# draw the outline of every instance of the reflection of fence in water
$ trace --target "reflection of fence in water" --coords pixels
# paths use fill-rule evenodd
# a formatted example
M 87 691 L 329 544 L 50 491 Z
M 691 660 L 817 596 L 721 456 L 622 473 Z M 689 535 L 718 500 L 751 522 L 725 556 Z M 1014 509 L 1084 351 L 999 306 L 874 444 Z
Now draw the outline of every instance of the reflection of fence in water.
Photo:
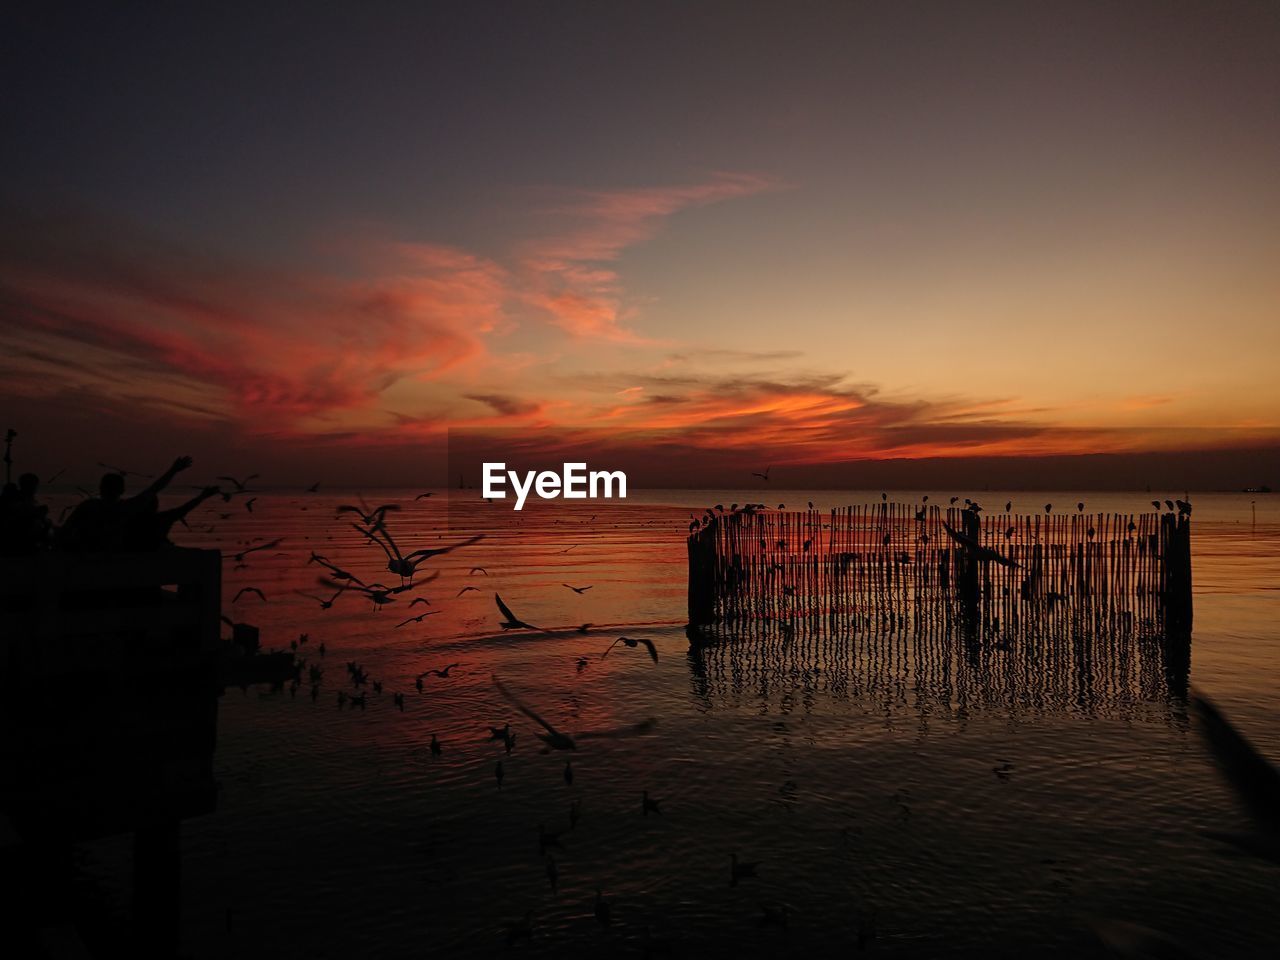
M 975 632 L 924 623 L 908 629 L 869 629 L 843 633 L 773 621 L 758 621 L 715 631 L 717 642 L 696 644 L 688 654 L 694 695 L 709 702 L 778 696 L 854 698 L 891 707 L 994 708 L 1022 714 L 1073 712 L 1092 715 L 1130 716 L 1157 706 L 1176 710 L 1188 691 L 1189 639 L 1173 640 L 1168 635 L 1122 629 L 1093 633 L 1084 622 L 1058 621 L 1046 628 Z
M 915 625 L 960 623 L 984 631 L 1028 627 L 1061 629 L 1075 623 L 1094 631 L 1189 630 L 1191 619 L 1190 518 L 1182 513 L 998 515 L 986 518 L 973 510 L 888 502 L 833 510 L 828 513 L 749 510 L 710 513 L 689 535 L 689 621 L 695 641 L 707 627 L 761 620 L 821 621 L 828 630 L 846 632 L 892 629 Z

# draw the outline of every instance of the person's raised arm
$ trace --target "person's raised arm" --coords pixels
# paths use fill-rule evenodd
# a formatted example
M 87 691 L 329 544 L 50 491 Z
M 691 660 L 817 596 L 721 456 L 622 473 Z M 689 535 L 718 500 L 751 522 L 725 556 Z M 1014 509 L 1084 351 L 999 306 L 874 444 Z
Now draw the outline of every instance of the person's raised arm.
M 210 498 L 219 495 L 221 491 L 218 486 L 206 486 L 193 498 L 177 507 L 162 512 L 162 516 L 167 517 L 169 525 L 182 519 L 195 508 Z
M 170 467 L 151 484 L 139 497 L 142 498 L 154 496 L 166 488 L 178 473 L 190 467 L 194 460 L 189 456 L 182 456 L 175 459 Z

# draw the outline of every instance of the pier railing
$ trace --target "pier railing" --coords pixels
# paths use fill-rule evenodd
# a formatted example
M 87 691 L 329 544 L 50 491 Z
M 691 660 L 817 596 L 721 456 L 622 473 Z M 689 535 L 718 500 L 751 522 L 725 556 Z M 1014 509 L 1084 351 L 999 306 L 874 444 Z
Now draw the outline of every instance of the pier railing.
M 1081 511 L 1024 515 L 928 505 L 886 502 L 821 511 L 788 512 L 757 509 L 710 512 L 688 535 L 688 614 L 693 639 L 722 626 L 809 623 L 844 632 L 920 629 L 939 625 L 1002 631 L 1070 625 L 1075 629 L 1190 632 L 1192 611 L 1189 514 L 1169 512 L 1087 514 Z

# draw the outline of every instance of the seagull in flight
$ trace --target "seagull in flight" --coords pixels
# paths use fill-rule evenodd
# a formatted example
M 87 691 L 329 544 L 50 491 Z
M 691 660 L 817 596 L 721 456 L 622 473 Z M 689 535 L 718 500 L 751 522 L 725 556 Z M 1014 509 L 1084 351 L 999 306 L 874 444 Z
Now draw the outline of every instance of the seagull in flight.
M 590 585 L 582 587 L 575 587 L 566 583 L 562 583 L 562 585 L 580 595 L 593 588 L 593 585 Z
M 415 502 L 433 496 L 433 492 L 425 492 L 418 495 L 414 498 Z
M 380 583 L 365 584 L 353 575 L 346 584 L 337 583 L 330 579 L 323 577 L 319 578 L 320 585 L 328 588 L 363 593 L 378 607 L 394 601 L 397 595 L 422 586 L 424 582 L 429 582 L 435 578 L 438 572 L 426 581 L 421 581 L 417 584 L 403 584 L 398 587 L 389 587 Z
M 367 529 L 357 524 L 351 524 L 354 528 L 368 539 L 382 548 L 387 557 L 389 571 L 407 579 L 412 579 L 419 565 L 432 557 L 448 553 L 455 549 L 474 544 L 485 537 L 481 534 L 442 548 L 416 550 L 404 556 L 380 519 L 379 522 Z
M 245 557 L 252 553 L 264 550 L 275 548 L 283 542 L 283 538 L 279 538 L 274 540 L 249 547 L 242 551 L 234 555 L 234 560 L 238 563 L 243 563 Z
M 521 701 L 509 690 L 504 686 L 495 674 L 492 679 L 500 694 L 528 717 L 544 728 L 547 732 L 536 734 L 551 750 L 576 750 L 577 746 L 575 738 L 556 729 Z M 637 724 L 601 731 L 590 731 L 577 734 L 577 740 L 623 737 L 648 733 L 657 725 L 656 718 L 650 718 Z
M 259 478 L 259 474 L 251 474 L 242 481 L 230 476 L 219 476 L 215 478 L 219 480 L 225 481 L 233 486 L 235 490 L 220 493 L 224 502 L 229 502 L 234 495 L 250 492 L 248 484 L 255 479 Z
M 759 472 L 752 472 L 752 477 L 757 477 L 767 482 L 769 479 L 769 474 L 771 470 L 771 465 L 765 469 L 763 473 Z
M 495 592 L 495 602 L 500 612 L 504 618 L 500 625 L 504 630 L 509 629 L 528 629 L 546 632 L 543 628 L 538 627 L 518 619 L 507 605 L 505 604 L 500 595 Z
M 343 504 L 336 507 L 336 513 L 340 515 L 346 513 L 356 513 L 365 525 L 372 527 L 379 526 L 385 518 L 385 514 L 390 511 L 399 511 L 401 507 L 397 504 L 385 504 L 372 509 L 360 497 L 360 505 Z
M 266 602 L 266 597 L 260 589 L 255 587 L 244 587 L 239 590 L 233 599 L 232 604 L 238 602 L 243 595 L 247 593 L 256 594 L 264 602 Z
M 311 493 L 318 493 L 321 483 L 320 481 L 317 481 L 312 484 L 306 488 L 306 492 Z
M 337 590 L 330 599 L 326 599 L 309 594 L 302 591 L 294 591 L 299 595 L 317 602 L 321 608 L 326 610 L 331 608 L 338 597 L 347 589 L 344 587 Z
M 427 617 L 441 613 L 442 611 L 435 610 L 423 613 L 423 614 L 407 618 L 396 625 L 397 628 L 402 627 L 410 623 L 419 623 Z
M 611 650 L 620 643 L 624 644 L 627 647 L 634 649 L 642 645 L 646 648 L 650 656 L 654 663 L 658 663 L 658 657 L 656 649 L 652 641 L 647 638 L 641 638 L 619 637 L 609 646 L 601 656 L 602 659 L 606 658 Z
M 351 581 L 359 583 L 359 579 L 352 574 L 335 565 L 325 557 L 312 551 L 308 563 L 316 562 L 327 568 L 330 572 L 333 579 L 341 581 Z
M 461 665 L 458 663 L 452 663 L 441 668 L 435 669 L 429 669 L 417 675 L 416 679 L 420 679 L 429 676 L 434 676 L 440 678 L 448 678 L 450 670 Z

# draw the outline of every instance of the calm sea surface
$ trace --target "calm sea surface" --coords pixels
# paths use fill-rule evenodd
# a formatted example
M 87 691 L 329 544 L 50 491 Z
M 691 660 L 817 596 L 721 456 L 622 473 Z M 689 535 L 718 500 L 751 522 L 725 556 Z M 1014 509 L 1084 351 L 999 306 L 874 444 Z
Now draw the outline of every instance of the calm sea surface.
M 381 553 L 333 509 L 354 495 L 260 493 L 251 514 L 241 498 L 203 508 L 176 541 L 231 552 L 276 536 L 285 542 L 225 568 L 224 605 L 232 618 L 261 626 L 264 647 L 280 649 L 307 633 L 299 654 L 325 670 L 318 694 L 229 689 L 221 702 L 217 770 L 222 789 L 216 814 L 184 824 L 184 949 L 189 956 L 482 956 L 506 953 L 505 924 L 531 914 L 533 937 L 514 949 L 551 956 L 658 953 L 666 943 L 677 956 L 857 952 L 913 957 L 1096 955 L 1091 920 L 1116 917 L 1161 929 L 1206 956 L 1269 956 L 1280 939 L 1280 868 L 1228 853 L 1201 832 L 1246 825 L 1179 700 L 1151 675 L 1141 650 L 1103 676 L 1030 664 L 1015 646 L 973 667 L 941 644 L 919 651 L 908 641 L 758 647 L 748 640 L 693 657 L 685 637 L 685 535 L 691 514 L 716 501 L 828 506 L 879 501 L 880 492 L 639 492 L 623 504 L 530 503 L 521 514 L 458 491 L 415 501 L 417 491 L 369 494 L 370 504 L 397 503 L 387 525 L 405 552 L 484 531 L 485 541 L 423 564 L 439 577 L 379 611 L 351 592 L 323 610 L 312 550 L 366 580 L 398 584 Z M 1267 755 L 1280 758 L 1280 498 L 1239 494 L 1194 497 L 1195 613 L 1190 682 L 1214 698 Z M 496 692 L 494 673 L 555 726 L 573 734 L 659 718 L 648 736 L 580 741 L 567 784 L 564 753 L 541 754 L 535 726 Z M 125 899 L 119 840 L 86 849 L 86 869 Z M 1016 510 L 1074 509 L 1076 494 L 973 493 L 992 512 L 1012 498 Z M 339 706 L 338 692 L 354 693 L 345 663 L 356 661 L 384 686 L 362 710 Z M 1087 494 L 1088 511 L 1140 512 L 1156 494 Z M 495 590 L 520 617 L 553 633 L 500 632 Z M 560 834 L 553 890 L 539 845 L 539 825 Z M 626 647 L 598 656 L 620 634 L 653 638 L 660 661 Z M 730 853 L 759 863 L 758 877 L 730 886 Z M 517 738 L 510 755 L 487 731 L 510 721 Z M 612 904 L 612 924 L 601 927 L 593 914 L 597 887 Z M 763 908 L 787 905 L 789 928 L 762 924 Z M 661 801 L 661 815 L 641 816 L 644 790 Z M 457 662 L 447 678 L 415 676 Z M 434 733 L 444 746 L 437 758 L 427 748 Z M 571 802 L 582 815 L 569 830 Z

